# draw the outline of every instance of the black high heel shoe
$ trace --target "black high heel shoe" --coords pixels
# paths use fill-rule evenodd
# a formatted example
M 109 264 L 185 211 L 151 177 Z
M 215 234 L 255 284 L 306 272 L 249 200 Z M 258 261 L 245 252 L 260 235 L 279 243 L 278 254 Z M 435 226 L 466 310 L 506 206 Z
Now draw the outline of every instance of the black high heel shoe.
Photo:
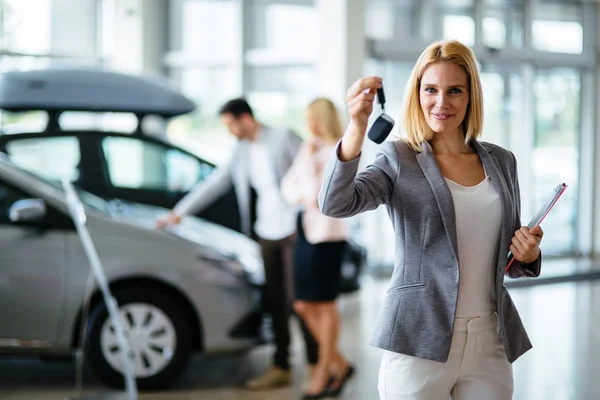
M 311 394 L 303 393 L 302 398 L 304 400 L 317 400 L 325 398 L 329 396 L 329 389 L 331 385 L 334 381 L 334 377 L 330 376 L 327 381 L 324 388 L 321 392 L 315 394 Z
M 330 384 L 328 392 L 327 390 L 326 397 L 339 397 L 339 396 L 343 390 L 344 387 L 348 380 L 354 375 L 355 371 L 355 369 L 353 365 L 349 365 L 347 371 L 341 379 L 340 378 L 339 384 L 336 389 L 332 389 Z M 332 384 L 335 382 L 333 380 Z

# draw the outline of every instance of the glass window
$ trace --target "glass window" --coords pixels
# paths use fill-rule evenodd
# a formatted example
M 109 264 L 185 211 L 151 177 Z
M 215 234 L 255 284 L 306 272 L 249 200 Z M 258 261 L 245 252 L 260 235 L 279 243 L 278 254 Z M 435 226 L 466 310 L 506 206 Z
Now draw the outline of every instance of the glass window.
M 115 49 L 116 39 L 117 0 L 100 0 L 99 8 L 100 16 L 98 22 L 99 26 L 98 33 L 99 41 L 99 54 L 102 59 L 109 60 L 112 56 Z
M 499 18 L 496 16 L 485 16 L 482 21 L 483 31 L 483 39 L 485 44 L 493 48 L 501 48 L 505 46 L 506 40 L 506 26 L 503 19 Z M 489 14 L 493 14 L 490 11 Z
M 468 46 L 473 46 L 475 41 L 475 24 L 474 20 L 471 16 L 463 15 L 445 15 L 443 18 L 443 33 L 444 39 L 452 39 L 457 40 Z
M 44 138 L 32 138 L 13 140 L 6 143 L 7 152 L 14 163 L 22 168 L 51 181 L 59 181 L 66 177 L 72 180 L 77 180 L 78 176 L 78 165 L 80 161 L 80 150 L 78 138 L 73 137 L 48 137 Z
M 503 66 L 486 64 L 483 69 L 481 76 L 484 104 L 484 122 L 481 140 L 497 144 L 508 149 L 515 143 L 521 143 L 523 139 L 523 128 L 524 124 L 523 113 L 524 103 L 522 75 L 518 69 Z
M 49 53 L 51 46 L 51 0 L 31 0 L 27 1 L 17 0 L 4 0 L 1 2 L 2 8 L 2 16 L 0 30 L 0 35 L 1 47 L 8 50 L 25 53 L 36 54 Z
M 310 6 L 283 4 L 275 4 L 268 6 L 266 11 L 267 43 L 267 48 L 283 51 L 288 51 L 291 49 L 298 53 L 311 55 L 315 53 L 316 45 L 318 38 L 317 14 L 314 7 Z M 304 32 L 298 36 L 297 32 Z
M 505 126 L 503 113 L 504 111 L 504 79 L 501 73 L 489 73 L 481 72 L 481 80 L 484 103 L 484 125 L 481 139 L 499 145 L 503 145 L 506 138 Z
M 268 91 L 276 91 L 290 93 L 290 92 L 301 93 L 310 93 L 316 91 L 316 69 L 311 66 L 273 66 L 269 67 L 257 67 L 249 68 L 249 86 L 255 90 Z
M 485 0 L 483 6 L 482 31 L 484 44 L 493 48 L 501 48 L 507 46 L 511 46 L 517 48 L 523 47 L 524 6 L 523 0 L 500 1 L 496 0 Z
M 439 39 L 440 35 L 443 39 L 458 40 L 468 46 L 473 46 L 475 43 L 475 16 L 474 0 L 457 0 L 450 2 L 443 0 L 436 0 L 436 5 L 435 10 L 431 8 L 422 10 L 428 18 L 423 21 L 427 23 L 429 19 L 439 21 L 434 25 L 430 29 L 436 32 L 436 36 L 431 39 Z
M 133 132 L 137 129 L 139 120 L 135 115 L 131 113 L 117 112 L 108 112 L 106 113 L 101 113 L 100 118 L 100 124 L 99 128 L 104 131 L 123 132 Z
M 297 55 L 315 55 L 318 31 L 316 10 L 313 4 L 283 4 L 275 2 L 255 1 L 250 1 L 245 17 L 250 20 L 247 39 L 249 49 L 268 49 L 286 53 L 292 51 Z
M 378 40 L 399 40 L 420 37 L 419 32 L 420 4 L 413 0 L 402 0 L 391 2 L 383 0 L 372 0 L 367 3 L 365 14 L 365 27 L 367 38 Z
M 213 1 L 207 0 L 184 0 L 182 4 L 181 14 L 182 18 L 181 27 L 181 50 L 185 52 L 223 56 L 235 56 L 241 35 L 239 19 L 240 5 L 238 1 L 230 0 Z
M 395 27 L 394 29 L 395 22 L 393 5 L 388 3 L 381 3 L 369 2 L 365 11 L 365 33 L 368 38 L 376 40 L 392 40 L 395 36 Z
M 279 126 L 285 126 L 292 129 L 301 136 L 307 137 L 308 133 L 305 121 L 305 112 L 307 105 L 315 98 L 308 93 L 300 93 L 296 94 L 283 92 L 254 91 L 249 93 L 247 97 L 255 112 L 257 119 L 270 125 Z
M 48 114 L 42 111 L 12 112 L 4 111 L 0 110 L 0 130 L 2 134 L 40 132 L 44 130 L 47 124 L 48 118 Z
M 544 236 L 544 247 L 546 254 L 555 253 L 563 253 L 572 251 L 575 243 L 578 182 L 578 151 L 580 100 L 580 75 L 576 70 L 540 70 L 535 79 L 536 122 L 535 139 L 535 147 L 532 155 L 531 166 L 533 173 L 533 207 L 536 211 L 547 199 L 554 187 L 563 182 L 567 183 L 569 187 L 557 205 L 544 222 L 544 230 L 557 233 Z
M 62 113 L 59 118 L 59 123 L 62 130 L 100 130 L 129 133 L 134 132 L 138 124 L 138 119 L 134 114 L 121 112 L 108 112 L 104 113 L 79 111 L 68 111 Z
M 511 73 L 509 79 L 508 85 L 504 88 L 508 90 L 507 96 L 505 98 L 506 116 L 503 121 L 503 122 L 507 124 L 508 136 L 506 143 L 507 147 L 520 146 L 524 138 L 524 134 L 530 134 L 529 129 L 524 130 L 525 122 L 525 98 L 523 95 L 525 82 L 521 73 Z M 520 193 L 524 192 L 523 187 Z
M 250 81 L 248 86 L 250 90 L 247 97 L 249 102 L 255 111 L 257 118 L 270 125 L 281 125 L 290 127 L 303 136 L 308 134 L 305 124 L 305 108 L 314 97 L 313 93 L 317 92 L 316 81 L 316 69 L 311 66 L 280 66 L 278 67 L 257 67 L 249 68 Z
M 213 167 L 182 151 L 162 145 L 133 138 L 107 137 L 102 141 L 102 146 L 108 165 L 109 178 L 113 186 L 121 188 L 171 191 L 176 192 L 186 192 L 190 190 L 200 181 L 204 180 L 212 171 Z
M 12 71 L 33 70 L 44 69 L 50 67 L 51 63 L 51 59 L 47 57 L 33 56 L 26 56 L 14 55 L 16 56 L 3 55 L 0 59 L 0 71 L 5 72 Z
M 179 80 L 182 92 L 195 102 L 198 106 L 195 112 L 174 118 L 169 121 L 167 127 L 167 132 L 169 139 L 180 142 L 188 142 L 192 140 L 202 145 L 211 147 L 220 150 L 227 150 L 234 144 L 234 140 L 227 132 L 221 123 L 218 113 L 221 106 L 227 101 L 240 95 L 238 77 L 234 68 L 230 67 L 199 67 L 173 70 L 173 74 L 176 80 Z
M 385 88 L 386 106 L 386 111 L 396 122 L 397 129 L 399 129 L 402 123 L 402 110 L 404 98 L 404 91 L 411 72 L 413 68 L 414 64 L 410 62 L 403 62 L 371 59 L 366 62 L 365 73 L 368 75 L 373 75 L 382 76 Z M 371 118 L 376 118 L 378 113 L 374 112 Z M 376 112 L 379 107 L 376 103 L 375 108 Z
M 532 25 L 532 35 L 533 47 L 538 50 L 552 52 L 579 54 L 583 52 L 583 13 L 581 4 L 573 3 L 550 4 L 546 3 L 542 4 L 536 3 Z

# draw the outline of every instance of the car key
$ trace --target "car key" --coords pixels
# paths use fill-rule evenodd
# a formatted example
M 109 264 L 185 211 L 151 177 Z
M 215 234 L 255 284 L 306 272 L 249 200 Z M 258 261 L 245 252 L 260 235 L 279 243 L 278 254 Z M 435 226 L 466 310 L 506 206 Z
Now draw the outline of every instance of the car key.
M 376 120 L 371 127 L 368 133 L 369 139 L 378 144 L 381 144 L 388 136 L 392 130 L 394 126 L 395 122 L 390 116 L 385 113 L 385 96 L 384 92 L 383 87 L 377 89 L 377 96 L 379 104 L 381 105 L 382 113 Z

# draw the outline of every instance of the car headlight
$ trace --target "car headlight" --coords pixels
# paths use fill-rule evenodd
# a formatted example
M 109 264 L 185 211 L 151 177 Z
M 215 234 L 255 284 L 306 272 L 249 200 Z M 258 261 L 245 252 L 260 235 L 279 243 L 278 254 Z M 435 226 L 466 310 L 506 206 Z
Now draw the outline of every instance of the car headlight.
M 257 285 L 263 285 L 265 280 L 264 273 L 264 265 L 261 258 L 245 253 L 240 254 L 234 253 L 228 253 L 205 249 L 201 253 L 198 257 L 202 260 L 217 264 L 221 266 L 237 276 L 247 279 L 251 283 Z
M 262 258 L 248 254 L 244 254 L 240 255 L 238 260 L 242 265 L 249 281 L 254 284 L 259 285 L 263 285 L 265 281 L 264 264 Z

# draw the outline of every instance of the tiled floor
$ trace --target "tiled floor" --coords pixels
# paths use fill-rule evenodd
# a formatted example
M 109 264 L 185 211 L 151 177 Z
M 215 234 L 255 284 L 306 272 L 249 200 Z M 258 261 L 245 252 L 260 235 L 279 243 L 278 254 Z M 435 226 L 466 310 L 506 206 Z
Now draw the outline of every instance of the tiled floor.
M 571 283 L 514 289 L 511 292 L 534 344 L 534 349 L 515 363 L 515 400 L 600 400 L 600 287 L 599 282 Z M 166 392 L 141 394 L 140 399 L 165 400 L 186 400 L 191 399 L 214 400 L 246 399 L 250 400 L 299 399 L 301 381 L 304 376 L 301 343 L 296 340 L 294 344 L 294 358 L 296 383 L 294 387 L 265 392 L 248 392 L 241 387 L 244 380 L 258 374 L 266 367 L 270 349 L 266 347 L 256 349 L 246 354 L 208 359 L 199 357 L 193 359 L 185 376 L 173 390 Z M 377 376 L 381 351 L 366 345 L 387 283 L 383 280 L 367 280 L 360 294 L 344 297 L 340 305 L 344 321 L 342 348 L 357 367 L 358 373 L 348 386 L 342 398 L 366 400 L 377 399 Z M 71 363 L 43 364 L 36 361 L 0 361 L 0 400 L 61 400 L 74 396 L 75 368 Z M 88 394 L 107 392 L 93 377 L 86 376 L 85 389 Z

